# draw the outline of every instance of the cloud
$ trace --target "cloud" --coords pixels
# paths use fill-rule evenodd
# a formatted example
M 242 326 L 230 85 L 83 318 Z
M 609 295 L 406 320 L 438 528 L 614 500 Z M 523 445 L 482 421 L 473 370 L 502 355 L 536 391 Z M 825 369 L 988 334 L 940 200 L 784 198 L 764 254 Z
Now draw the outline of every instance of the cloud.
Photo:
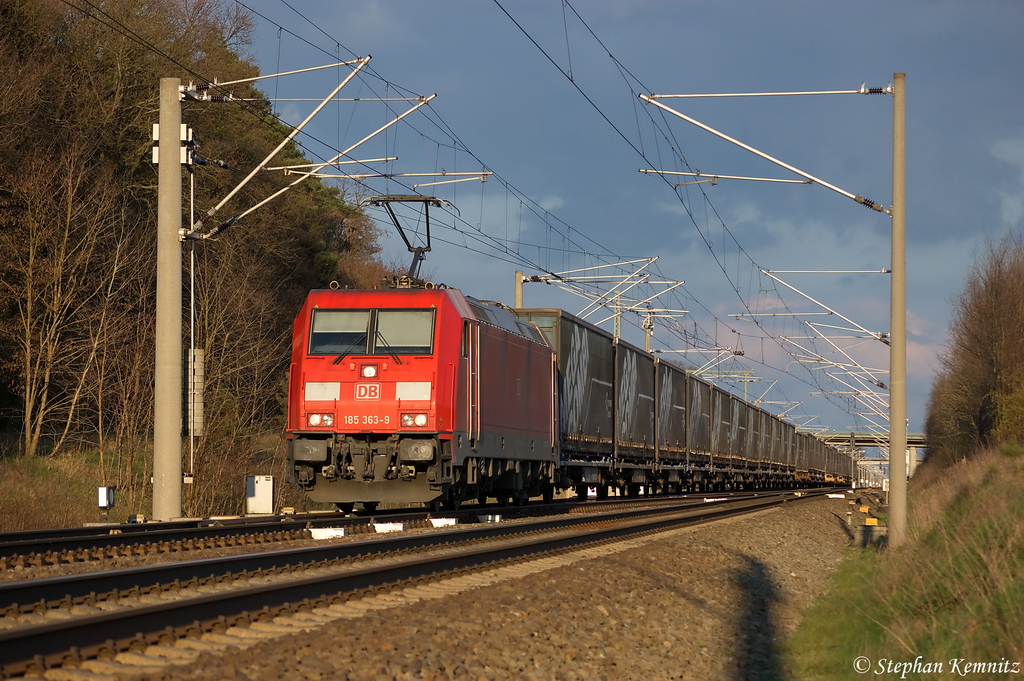
M 1024 139 L 1009 139 L 995 142 L 991 148 L 991 154 L 997 159 L 1015 167 L 1017 171 L 1016 185 L 1007 190 L 1000 191 L 1002 217 L 1005 225 L 1015 226 L 1024 221 Z
M 545 197 L 540 199 L 538 203 L 544 210 L 553 211 L 562 208 L 565 204 L 564 200 L 559 197 Z
M 287 124 L 294 127 L 300 123 L 308 114 L 303 114 L 297 105 L 290 103 L 281 108 L 278 114 L 280 119 Z
M 924 343 L 907 340 L 907 376 L 933 380 L 935 375 L 941 367 L 939 358 L 944 350 L 943 344 L 938 343 Z
M 907 310 L 907 332 L 916 336 L 934 336 L 937 332 L 937 325 L 925 317 L 917 314 L 910 310 Z

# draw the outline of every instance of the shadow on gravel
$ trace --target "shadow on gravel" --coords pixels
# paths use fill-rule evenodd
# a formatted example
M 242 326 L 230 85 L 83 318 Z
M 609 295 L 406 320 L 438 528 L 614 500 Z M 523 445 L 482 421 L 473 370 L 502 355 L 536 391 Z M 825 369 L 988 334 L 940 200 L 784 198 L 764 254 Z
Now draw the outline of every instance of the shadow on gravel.
M 847 519 L 842 517 L 835 513 L 831 514 L 836 518 L 840 526 L 846 534 L 848 539 L 852 541 L 854 538 L 854 534 L 847 522 Z
M 773 622 L 773 607 L 779 599 L 779 590 L 773 581 L 765 564 L 749 556 L 741 555 L 744 565 L 737 575 L 737 581 L 743 593 L 743 607 L 737 622 L 737 648 L 736 652 L 737 678 L 746 681 L 783 679 L 782 666 L 774 642 L 776 632 Z

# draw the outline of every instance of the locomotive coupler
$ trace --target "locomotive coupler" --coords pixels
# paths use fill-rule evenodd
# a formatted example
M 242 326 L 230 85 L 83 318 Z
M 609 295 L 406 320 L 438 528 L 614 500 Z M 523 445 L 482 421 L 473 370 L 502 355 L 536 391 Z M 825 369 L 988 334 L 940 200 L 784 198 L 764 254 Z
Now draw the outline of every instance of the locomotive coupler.
M 310 487 L 313 484 L 315 475 L 312 467 L 308 466 L 297 466 L 297 483 L 304 488 Z

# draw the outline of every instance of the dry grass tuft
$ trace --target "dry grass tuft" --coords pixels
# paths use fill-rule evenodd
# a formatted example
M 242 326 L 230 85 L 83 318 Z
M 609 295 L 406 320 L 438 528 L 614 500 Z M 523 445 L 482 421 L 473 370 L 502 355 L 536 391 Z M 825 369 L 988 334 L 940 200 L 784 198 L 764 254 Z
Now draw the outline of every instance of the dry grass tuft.
M 86 464 L 78 456 L 68 456 L 29 459 L 21 458 L 0 460 L 0 531 L 6 532 L 44 528 L 79 526 L 86 522 L 95 522 L 101 519 L 96 505 L 97 497 L 96 489 L 100 484 L 97 469 Z

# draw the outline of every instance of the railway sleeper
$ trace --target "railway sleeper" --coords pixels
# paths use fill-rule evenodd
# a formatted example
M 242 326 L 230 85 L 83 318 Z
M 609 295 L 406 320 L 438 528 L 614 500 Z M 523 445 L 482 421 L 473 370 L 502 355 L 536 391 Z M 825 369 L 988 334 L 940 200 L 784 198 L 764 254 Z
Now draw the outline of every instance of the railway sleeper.
M 496 562 L 474 568 L 435 573 L 428 578 L 419 578 L 403 584 L 388 585 L 384 588 L 377 588 L 376 593 L 387 593 L 396 588 L 406 588 L 408 584 L 419 584 L 429 583 L 455 576 L 477 573 L 506 565 L 516 564 L 531 559 L 531 557 L 519 557 Z M 257 570 L 252 573 L 224 574 L 219 578 L 203 580 L 203 583 L 237 581 L 248 576 L 258 576 L 262 574 L 271 574 L 276 571 L 265 571 Z M 296 572 L 307 567 L 322 567 L 328 565 L 329 561 L 320 561 L 314 564 L 300 565 L 288 565 L 282 569 L 286 572 Z M 139 587 L 135 587 L 122 594 L 116 591 L 111 592 L 111 601 L 124 596 L 137 598 L 141 595 Z M 145 593 L 163 590 L 179 590 L 183 585 L 176 581 L 158 588 L 146 588 Z M 47 604 L 49 608 L 58 607 L 70 610 L 71 606 L 70 599 L 65 599 L 59 602 Z M 191 580 L 183 586 L 190 587 L 197 584 L 199 580 Z M 554 553 L 561 553 L 574 550 L 567 547 Z M 308 602 L 294 607 L 311 608 Z M 121 641 L 116 643 L 115 647 L 123 650 Z M 256 618 L 263 619 L 268 615 L 260 614 Z M 152 635 L 146 635 L 147 642 L 151 641 Z M 615 540 L 606 540 L 600 543 L 609 543 Z M 251 618 L 254 613 L 246 613 Z M 356 558 L 365 559 L 366 555 Z M 407 553 L 403 550 L 398 553 Z M 607 521 L 599 524 L 607 524 Z

